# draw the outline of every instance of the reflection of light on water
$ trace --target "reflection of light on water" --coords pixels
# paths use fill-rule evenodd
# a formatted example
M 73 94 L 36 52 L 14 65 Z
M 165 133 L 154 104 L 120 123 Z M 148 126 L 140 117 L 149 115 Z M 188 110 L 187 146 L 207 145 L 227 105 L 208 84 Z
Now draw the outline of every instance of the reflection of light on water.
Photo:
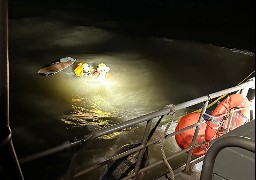
M 85 80 L 80 82 L 82 86 L 81 88 L 80 86 L 80 90 L 88 90 L 88 88 L 94 90 L 102 90 L 107 91 L 111 90 L 111 87 L 112 89 L 114 83 L 116 82 L 112 80 L 97 79 L 91 78 L 93 79 L 85 79 Z
M 113 83 L 113 82 L 106 80 L 98 80 L 97 78 L 96 82 L 99 83 L 100 83 L 100 85 L 105 87 L 106 88 L 111 88 Z M 96 85 L 97 87 L 97 85 L 95 82 L 92 86 Z
M 87 98 L 86 102 L 90 104 L 90 106 L 97 106 L 105 111 L 110 112 L 118 112 L 118 117 L 129 118 L 133 118 L 142 114 L 147 113 L 158 103 L 162 103 L 163 102 L 154 100 L 163 95 L 156 93 L 157 87 L 158 86 L 154 86 L 154 80 L 152 77 L 150 69 L 148 69 L 144 63 L 140 61 L 135 61 L 137 57 L 132 55 L 132 61 L 119 58 L 114 55 L 112 56 L 100 56 L 86 57 L 88 63 L 93 64 L 98 64 L 94 62 L 103 62 L 107 64 L 110 68 L 110 72 L 111 78 L 104 81 L 98 79 L 90 78 L 79 78 L 72 76 L 67 77 L 68 75 L 67 73 L 60 75 L 61 81 L 63 87 L 62 89 L 65 94 L 64 96 L 68 97 L 73 98 L 74 95 L 78 95 L 82 97 Z M 86 108 L 92 108 L 87 106 Z
M 87 126 L 90 131 L 94 131 L 110 126 L 114 123 L 111 119 L 112 119 L 113 115 L 112 113 L 104 111 L 100 109 L 95 105 L 90 109 L 85 108 L 86 103 L 86 99 L 77 97 L 72 99 L 73 104 L 72 105 L 73 110 L 74 111 L 69 114 L 63 114 L 60 118 L 64 123 L 71 126 L 72 127 L 82 127 Z M 119 135 L 122 132 L 115 132 L 111 133 L 100 138 L 102 139 L 112 139 Z

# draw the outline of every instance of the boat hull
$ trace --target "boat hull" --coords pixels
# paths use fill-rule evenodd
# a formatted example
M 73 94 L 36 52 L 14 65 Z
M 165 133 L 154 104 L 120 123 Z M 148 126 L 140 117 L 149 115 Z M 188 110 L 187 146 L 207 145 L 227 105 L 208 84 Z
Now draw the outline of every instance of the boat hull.
M 49 75 L 53 75 L 63 70 L 72 65 L 75 61 L 76 60 L 68 60 L 70 61 L 62 62 L 57 62 L 51 65 L 41 69 L 38 72 L 38 74 L 47 76 Z

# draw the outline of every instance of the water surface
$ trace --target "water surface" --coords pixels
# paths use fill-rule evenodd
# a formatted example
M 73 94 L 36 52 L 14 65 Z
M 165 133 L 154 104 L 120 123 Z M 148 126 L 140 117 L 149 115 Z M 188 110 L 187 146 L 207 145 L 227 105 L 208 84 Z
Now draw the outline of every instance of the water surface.
M 72 141 L 98 129 L 131 119 L 150 112 L 164 108 L 168 104 L 178 104 L 216 91 L 235 86 L 254 70 L 255 60 L 255 54 L 248 51 L 232 49 L 190 41 L 183 41 L 172 39 L 150 37 L 146 38 L 135 38 L 122 34 L 118 34 L 92 26 L 69 26 L 60 21 L 54 20 L 49 21 L 41 18 L 23 18 L 10 20 L 10 116 L 11 126 L 14 134 L 13 138 L 15 147 L 19 158 L 35 153 L 60 144 L 66 140 Z M 104 139 L 93 140 L 83 149 L 76 167 L 80 170 L 94 162 L 98 162 L 108 157 L 124 144 L 139 142 L 142 137 L 141 127 L 135 127 Z M 67 169 L 73 152 L 69 151 L 21 165 L 25 179 L 60 179 Z M 112 78 L 103 82 L 88 78 L 79 78 L 74 75 L 73 71 L 79 62 L 85 62 L 95 67 L 100 63 L 104 63 L 109 66 Z M 43 67 L 64 57 L 71 57 L 77 59 L 73 65 L 61 72 L 51 76 L 41 76 L 36 72 Z M 150 150 L 151 162 L 161 158 L 159 147 L 155 146 Z M 179 149 L 172 139 L 166 146 L 166 151 L 171 154 Z M 80 179 L 96 179 L 101 172 L 100 168 L 96 173 L 80 177 Z M 162 132 L 160 128 L 158 133 Z

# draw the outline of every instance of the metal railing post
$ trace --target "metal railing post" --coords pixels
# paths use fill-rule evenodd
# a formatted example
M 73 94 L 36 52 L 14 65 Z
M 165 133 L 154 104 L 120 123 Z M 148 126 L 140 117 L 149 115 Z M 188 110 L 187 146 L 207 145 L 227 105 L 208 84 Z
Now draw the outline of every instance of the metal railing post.
M 209 97 L 208 100 L 205 102 L 203 107 L 198 121 L 198 125 L 196 126 L 196 130 L 195 130 L 191 145 L 192 149 L 189 151 L 187 160 L 186 164 L 185 173 L 187 173 L 187 174 L 191 171 L 191 167 L 190 163 L 192 156 L 192 152 L 195 146 L 196 141 L 198 134 L 200 130 L 200 127 L 203 121 L 203 116 L 207 108 L 209 101 Z
M 9 70 L 8 47 L 8 0 L 0 0 L 0 84 L 0 141 L 0 166 L 2 167 L 3 173 L 0 174 L 4 176 L 2 178 L 10 180 L 15 179 L 15 180 L 24 179 L 21 170 L 16 154 L 12 141 L 12 134 L 11 129 L 9 123 Z
M 141 149 L 139 152 L 136 164 L 134 170 L 134 171 L 136 175 L 134 179 L 136 180 L 137 174 L 139 172 L 142 160 L 147 147 L 146 146 L 146 145 L 148 141 L 148 137 L 150 132 L 150 128 L 152 123 L 152 119 L 148 121 L 146 126 L 144 135 L 143 139 L 142 144 L 145 148 Z
M 229 132 L 231 123 L 233 118 L 234 112 L 232 108 L 229 113 L 228 121 L 227 126 L 225 132 L 225 134 Z

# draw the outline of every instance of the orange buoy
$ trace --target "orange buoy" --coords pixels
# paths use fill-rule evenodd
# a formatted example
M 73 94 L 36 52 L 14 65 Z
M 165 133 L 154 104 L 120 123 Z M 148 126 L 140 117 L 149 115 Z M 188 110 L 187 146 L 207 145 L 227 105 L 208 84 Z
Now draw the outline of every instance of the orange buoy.
M 195 131 L 196 127 L 194 127 L 192 128 L 175 135 L 175 138 L 177 143 L 182 150 L 191 146 L 192 141 Z M 175 130 L 176 132 L 182 129 L 198 122 L 200 115 L 200 113 L 191 113 L 182 117 L 177 125 Z M 200 127 L 200 130 L 197 137 L 196 142 L 196 143 L 200 143 L 205 141 L 205 134 L 206 124 L 204 123 L 202 123 Z M 198 156 L 205 154 L 207 150 L 207 148 L 205 145 L 201 145 L 201 146 L 194 148 L 192 152 L 193 155 Z
M 244 124 L 246 121 L 250 116 L 250 107 L 249 109 L 250 104 L 249 100 L 247 98 L 240 94 L 234 94 L 229 96 L 224 100 L 213 110 L 212 115 L 212 116 L 216 116 L 216 120 L 221 124 L 218 125 L 210 121 L 207 122 L 206 132 L 205 133 L 205 137 L 206 141 L 209 141 L 218 137 L 222 135 L 223 130 L 227 128 L 228 121 L 227 119 L 229 118 L 227 116 L 217 117 L 223 115 L 228 113 L 231 109 L 242 108 L 241 110 L 237 111 L 234 112 L 230 125 L 230 130 L 232 130 Z

